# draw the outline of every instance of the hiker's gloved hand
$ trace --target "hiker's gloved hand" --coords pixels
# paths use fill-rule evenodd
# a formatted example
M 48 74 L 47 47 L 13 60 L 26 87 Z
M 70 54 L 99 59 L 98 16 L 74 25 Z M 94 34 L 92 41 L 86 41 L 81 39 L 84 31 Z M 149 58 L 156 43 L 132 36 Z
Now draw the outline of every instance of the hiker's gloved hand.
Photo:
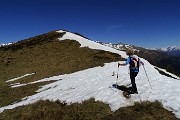
M 143 63 L 140 59 L 140 64 L 144 66 L 144 61 Z

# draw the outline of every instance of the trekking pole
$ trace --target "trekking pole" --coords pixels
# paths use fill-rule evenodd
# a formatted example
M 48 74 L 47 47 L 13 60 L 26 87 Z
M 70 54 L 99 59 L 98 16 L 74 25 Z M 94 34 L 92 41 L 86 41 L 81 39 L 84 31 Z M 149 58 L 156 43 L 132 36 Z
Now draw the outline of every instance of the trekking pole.
M 150 83 L 150 80 L 149 79 L 146 71 L 144 65 L 143 66 L 144 70 L 146 75 L 151 88 L 152 90 L 152 87 Z
M 119 68 L 119 64 L 118 66 L 117 77 L 116 83 L 116 87 L 117 89 L 117 84 L 118 78 Z

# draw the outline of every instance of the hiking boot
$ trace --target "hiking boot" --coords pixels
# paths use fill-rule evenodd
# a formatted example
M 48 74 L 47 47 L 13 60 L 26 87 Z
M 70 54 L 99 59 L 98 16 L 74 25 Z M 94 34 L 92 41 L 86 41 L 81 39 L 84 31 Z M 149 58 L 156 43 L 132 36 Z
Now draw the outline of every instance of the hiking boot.
M 138 93 L 137 89 L 133 89 L 132 92 L 132 94 L 138 94 Z
M 138 91 L 135 91 L 134 94 L 138 94 Z
M 129 87 L 128 93 L 131 94 L 138 94 L 137 88 L 135 89 L 134 89 L 131 87 Z
M 136 91 L 127 91 L 131 94 L 138 94 L 138 92 Z

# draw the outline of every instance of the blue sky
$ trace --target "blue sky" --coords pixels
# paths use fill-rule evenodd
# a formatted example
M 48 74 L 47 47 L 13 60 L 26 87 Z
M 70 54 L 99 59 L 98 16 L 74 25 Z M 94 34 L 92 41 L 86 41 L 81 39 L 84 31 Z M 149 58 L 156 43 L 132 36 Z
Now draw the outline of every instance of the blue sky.
M 148 48 L 153 48 L 173 46 L 180 46 L 180 0 L 28 0 L 1 0 L 0 7 L 0 43 L 5 43 L 14 42 L 50 31 L 59 29 L 63 29 L 74 32 L 77 32 L 93 40 L 96 40 L 104 42 L 119 43 L 119 42 L 131 44 Z

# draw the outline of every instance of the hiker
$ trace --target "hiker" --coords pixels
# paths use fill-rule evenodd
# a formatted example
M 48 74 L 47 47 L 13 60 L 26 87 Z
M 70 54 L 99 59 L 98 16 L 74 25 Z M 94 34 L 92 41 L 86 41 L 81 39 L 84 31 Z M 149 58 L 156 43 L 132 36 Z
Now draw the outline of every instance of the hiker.
M 140 64 L 144 65 L 144 64 L 139 58 L 137 55 L 134 55 L 134 51 L 132 49 L 128 49 L 126 52 L 126 53 L 129 57 L 127 59 L 126 63 L 121 64 L 119 63 L 118 62 L 118 67 L 120 66 L 124 66 L 128 64 L 131 66 L 129 66 L 130 72 L 130 76 L 132 87 L 129 87 L 128 93 L 129 92 L 131 94 L 138 94 L 137 87 L 136 88 L 135 78 L 137 75 L 139 71 L 139 68 Z

